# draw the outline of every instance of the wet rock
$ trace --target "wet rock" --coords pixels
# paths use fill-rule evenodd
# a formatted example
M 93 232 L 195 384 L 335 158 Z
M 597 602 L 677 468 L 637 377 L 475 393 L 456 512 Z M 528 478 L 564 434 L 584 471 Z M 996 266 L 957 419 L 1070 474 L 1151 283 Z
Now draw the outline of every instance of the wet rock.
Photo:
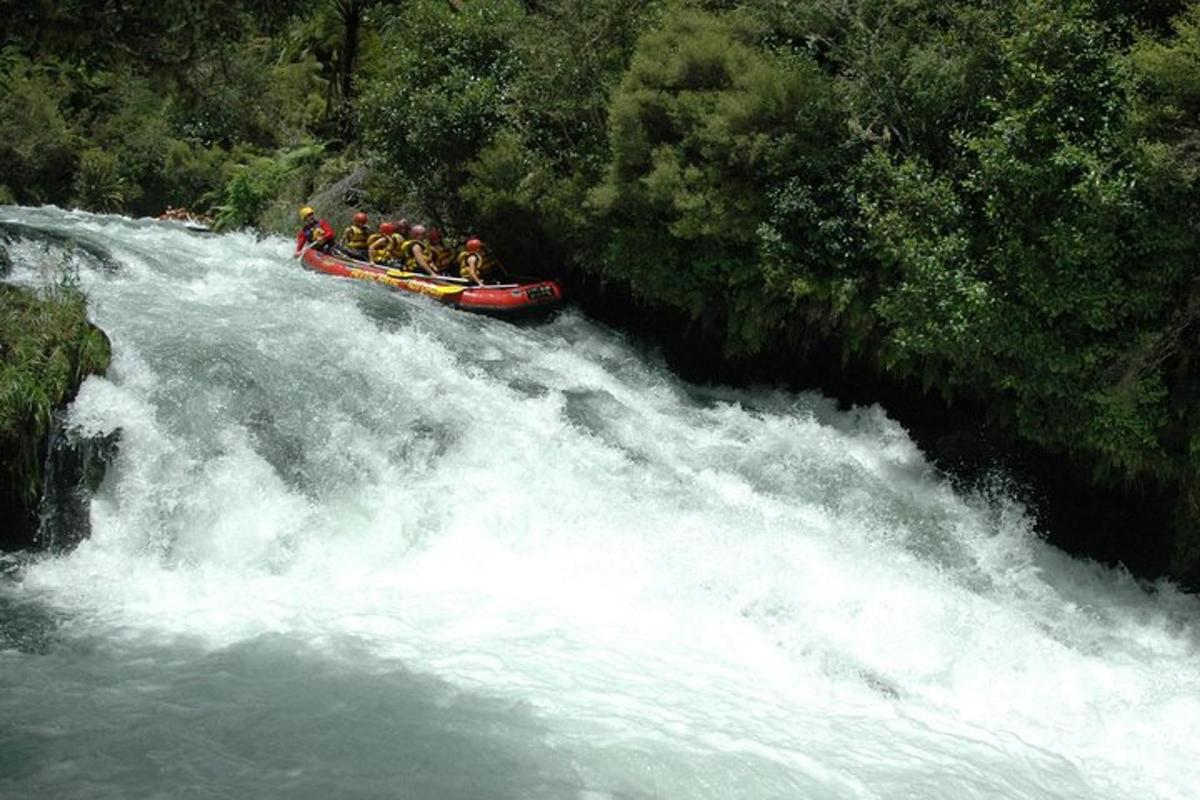
M 1195 590 L 1200 590 L 1200 478 L 1193 469 L 1181 480 L 1175 523 L 1176 536 L 1172 543 L 1171 562 L 1172 573 L 1180 579 L 1181 583 Z
M 120 431 L 101 436 L 85 436 L 64 423 L 65 414 L 59 413 L 48 439 L 43 481 L 43 493 L 39 504 L 37 529 L 32 543 L 37 547 L 57 552 L 71 549 L 90 535 L 90 500 L 100 485 L 108 468 L 118 454 Z
M 88 533 L 88 497 L 101 478 L 105 464 L 115 450 L 115 442 L 92 442 L 64 431 L 65 412 L 87 375 L 105 372 L 111 360 L 111 344 L 105 334 L 86 320 L 86 305 L 81 295 L 67 292 L 48 297 L 8 284 L 0 284 L 0 356 L 6 361 L 0 395 L 3 424 L 0 428 L 0 551 L 15 551 L 47 546 L 70 547 Z M 44 539 L 37 534 L 44 526 L 48 531 Z

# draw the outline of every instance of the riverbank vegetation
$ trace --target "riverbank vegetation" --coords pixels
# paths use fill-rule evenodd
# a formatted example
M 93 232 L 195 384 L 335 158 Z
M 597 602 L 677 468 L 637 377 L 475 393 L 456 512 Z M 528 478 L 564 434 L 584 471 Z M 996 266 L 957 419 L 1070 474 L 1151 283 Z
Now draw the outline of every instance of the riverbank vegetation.
M 72 399 L 86 376 L 107 371 L 111 351 L 107 337 L 88 321 L 86 298 L 69 277 L 38 291 L 0 283 L 0 471 L 0 521 L 4 522 L 0 545 L 26 542 L 29 530 L 35 528 L 36 511 L 43 484 L 41 472 L 54 413 Z
M 459 233 L 482 231 L 505 262 L 621 286 L 646 306 L 671 312 L 731 358 L 836 351 L 842 359 L 946 403 L 973 403 L 1012 441 L 1064 457 L 1102 487 L 1166 493 L 1175 504 L 1171 552 L 1162 569 L 1200 581 L 1200 382 L 1195 361 L 1200 302 L 1195 262 L 1200 243 L 1200 2 L 1124 0 L 963 0 L 677 0 L 327 1 L 299 8 L 277 2 L 168 2 L 141 13 L 90 0 L 23 6 L 0 57 L 6 115 L 0 119 L 1 197 L 148 215 L 174 204 L 215 212 L 224 225 L 286 230 L 299 202 L 315 199 L 340 223 L 352 208 L 411 209 Z

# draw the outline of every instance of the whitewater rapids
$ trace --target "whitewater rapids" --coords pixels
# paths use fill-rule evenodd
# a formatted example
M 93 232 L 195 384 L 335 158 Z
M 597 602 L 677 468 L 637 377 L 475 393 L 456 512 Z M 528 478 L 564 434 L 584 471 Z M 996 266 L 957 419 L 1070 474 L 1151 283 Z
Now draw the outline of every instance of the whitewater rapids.
M 91 505 L 92 536 L 72 552 L 21 561 L 0 584 L 0 796 L 7 798 L 659 798 L 1174 799 L 1200 798 L 1200 602 L 1166 584 L 1144 588 L 1123 572 L 1066 557 L 1036 538 L 1027 510 L 1000 491 L 963 496 L 939 477 L 884 408 L 842 412 L 818 394 L 696 388 L 674 378 L 651 352 L 569 310 L 543 325 L 517 326 L 444 308 L 426 299 L 301 270 L 283 239 L 197 235 L 172 224 L 5 206 L 0 212 L 17 282 L 36 287 L 74 270 L 115 350 L 110 374 L 86 381 L 68 417 L 79 434 L 121 433 L 119 452 Z

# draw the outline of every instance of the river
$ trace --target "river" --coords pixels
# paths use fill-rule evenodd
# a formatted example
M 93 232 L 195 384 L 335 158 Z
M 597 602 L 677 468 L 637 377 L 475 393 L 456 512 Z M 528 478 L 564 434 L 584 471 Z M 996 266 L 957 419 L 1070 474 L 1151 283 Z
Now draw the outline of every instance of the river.
M 776 799 L 1193 798 L 1200 796 L 1200 601 L 1166 584 L 1143 586 L 1122 571 L 1065 556 L 1036 537 L 1029 511 L 1003 491 L 955 492 L 881 407 L 843 411 L 820 394 L 696 387 L 674 377 L 652 351 L 570 309 L 544 324 L 520 326 L 458 312 L 428 300 L 301 270 L 284 239 L 198 235 L 168 224 L 56 210 L 1 207 L 17 282 L 37 286 L 69 267 L 89 295 L 93 318 L 112 338 L 115 362 L 106 378 L 88 378 L 68 415 L 82 436 L 120 432 L 120 449 L 90 507 L 92 535 L 71 552 L 10 559 L 0 586 L 0 798 L 181 798 Z M 21 232 L 53 233 L 86 246 L 52 244 Z

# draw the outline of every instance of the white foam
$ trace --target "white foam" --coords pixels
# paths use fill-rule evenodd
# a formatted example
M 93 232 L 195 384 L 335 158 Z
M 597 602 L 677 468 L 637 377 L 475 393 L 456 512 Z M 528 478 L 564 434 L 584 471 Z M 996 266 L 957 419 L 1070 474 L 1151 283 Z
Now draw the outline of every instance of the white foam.
M 25 573 L 24 590 L 72 611 L 79 626 L 152 638 L 185 635 L 220 648 L 267 632 L 289 632 L 333 649 L 351 635 L 373 652 L 452 682 L 528 703 L 566 743 L 593 742 L 626 754 L 623 768 L 597 751 L 579 768 L 604 786 L 648 787 L 632 768 L 638 753 L 653 752 L 655 796 L 769 796 L 776 791 L 833 797 L 1190 797 L 1200 782 L 1200 666 L 1196 665 L 1198 603 L 1166 586 L 1148 595 L 1125 575 L 1056 555 L 1035 538 L 1021 506 L 1003 498 L 959 497 L 936 479 L 903 430 L 876 407 L 842 415 L 819 396 L 690 389 L 575 312 L 541 328 L 519 328 L 442 309 L 430 301 L 301 271 L 282 240 L 194 236 L 170 227 L 48 210 L 3 212 L 25 223 L 83 235 L 111 249 L 122 270 L 84 275 L 96 316 L 114 340 L 116 360 L 108 379 L 89 379 L 72 410 L 72 422 L 89 432 L 121 431 L 120 454 L 92 507 L 93 537 L 71 555 L 39 563 Z

